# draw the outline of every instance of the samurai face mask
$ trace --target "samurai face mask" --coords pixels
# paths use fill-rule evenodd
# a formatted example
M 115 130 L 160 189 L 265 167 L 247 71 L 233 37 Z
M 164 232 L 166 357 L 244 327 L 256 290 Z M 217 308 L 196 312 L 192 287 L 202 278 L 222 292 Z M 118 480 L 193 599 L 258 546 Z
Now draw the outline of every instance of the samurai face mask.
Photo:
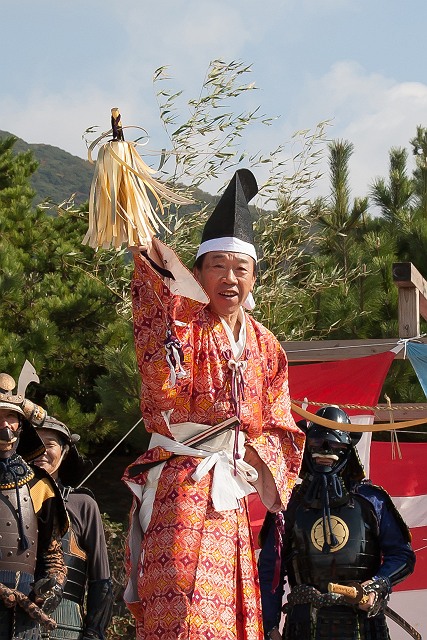
M 330 473 L 337 472 L 345 466 L 352 448 L 352 442 L 349 433 L 338 430 L 328 429 L 318 425 L 313 425 L 307 432 L 306 450 L 309 461 L 309 465 L 315 473 Z

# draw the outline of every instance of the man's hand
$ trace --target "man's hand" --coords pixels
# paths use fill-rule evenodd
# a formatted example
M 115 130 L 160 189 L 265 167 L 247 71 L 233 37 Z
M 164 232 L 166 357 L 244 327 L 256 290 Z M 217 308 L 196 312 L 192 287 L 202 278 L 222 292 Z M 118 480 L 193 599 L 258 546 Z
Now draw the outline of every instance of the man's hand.
M 365 594 L 369 597 L 367 613 L 368 617 L 372 617 L 378 614 L 378 612 L 386 606 L 391 592 L 391 586 L 388 578 L 378 577 L 374 577 L 374 578 L 363 583 L 362 586 L 365 590 Z M 370 600 L 373 595 L 373 602 Z
M 278 627 L 275 627 L 269 631 L 267 635 L 267 638 L 269 638 L 269 640 L 282 640 L 282 635 L 280 632 Z M 301 640 L 303 640 L 302 637 Z
M 32 592 L 30 595 L 31 599 L 43 610 L 43 612 L 49 615 L 54 611 L 62 600 L 63 591 L 62 587 L 53 576 L 48 578 L 40 578 L 33 586 Z
M 369 598 L 363 604 L 361 603 L 358 605 L 359 609 L 360 609 L 367 612 L 372 608 L 375 602 L 376 596 L 375 598 L 375 593 L 371 592 L 367 594 L 366 594 L 365 598 Z M 364 587 L 372 583 L 374 581 L 370 580 L 368 580 L 360 584 L 362 585 L 360 586 Z
M 150 248 L 146 245 L 130 245 L 132 246 L 128 246 L 128 250 L 134 255 L 139 255 L 140 253 L 147 252 L 148 254 L 149 249 Z
M 245 449 L 244 461 L 258 470 L 261 466 L 262 465 L 262 461 L 258 454 L 253 447 L 247 445 L 246 444 Z
M 156 244 L 151 241 L 155 238 L 147 242 L 147 244 L 141 245 L 132 245 L 128 247 L 129 250 L 134 256 L 139 254 L 144 253 L 159 266 L 163 266 L 163 261 L 162 257 L 157 250 Z
M 271 512 L 276 513 L 282 509 L 282 504 L 272 475 L 267 466 L 252 446 L 248 445 L 245 445 L 245 450 L 244 461 L 255 469 L 258 474 L 258 479 L 250 483 L 257 489 L 258 493 L 262 493 L 262 499 L 263 503 Z

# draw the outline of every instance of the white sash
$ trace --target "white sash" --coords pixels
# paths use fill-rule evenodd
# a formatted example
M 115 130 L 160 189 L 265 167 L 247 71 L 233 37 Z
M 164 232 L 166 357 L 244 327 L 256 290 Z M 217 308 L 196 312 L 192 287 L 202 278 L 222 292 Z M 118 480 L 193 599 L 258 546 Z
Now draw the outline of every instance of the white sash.
M 197 483 L 213 468 L 213 474 L 211 494 L 213 505 L 216 511 L 221 511 L 237 509 L 240 505 L 239 500 L 245 496 L 255 492 L 254 488 L 251 483 L 257 480 L 258 474 L 254 467 L 244 462 L 245 446 L 244 448 L 245 437 L 243 433 L 239 432 L 239 453 L 241 457 L 234 461 L 233 455 L 235 432 L 231 430 L 217 436 L 202 444 L 200 449 L 184 445 L 177 441 L 156 433 L 152 434 L 149 449 L 159 446 L 176 455 L 181 455 L 202 458 L 191 478 Z M 149 470 L 146 483 L 142 491 L 139 519 L 144 532 L 147 530 L 151 517 L 158 481 L 165 463 L 160 463 Z M 192 423 L 170 425 L 171 432 L 185 440 L 194 433 L 198 433 L 203 429 L 207 429 L 209 425 L 201 425 Z

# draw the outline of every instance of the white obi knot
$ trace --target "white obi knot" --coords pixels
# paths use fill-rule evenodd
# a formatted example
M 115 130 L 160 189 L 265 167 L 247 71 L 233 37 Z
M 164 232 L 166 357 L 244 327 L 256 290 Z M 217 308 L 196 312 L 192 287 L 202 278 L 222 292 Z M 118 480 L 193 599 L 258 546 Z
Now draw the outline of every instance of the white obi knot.
M 202 448 L 190 447 L 168 437 L 155 433 L 151 437 L 149 448 L 161 447 L 172 454 L 202 458 L 191 477 L 197 483 L 213 469 L 213 474 L 211 492 L 212 503 L 216 511 L 234 510 L 240 507 L 240 499 L 256 491 L 252 485 L 258 478 L 258 474 L 254 467 L 243 461 L 245 450 L 245 433 L 239 433 L 238 440 L 238 447 L 241 457 L 237 460 L 233 459 L 235 433 L 233 429 L 217 436 L 202 444 Z M 146 485 L 148 495 L 144 496 L 144 519 L 143 530 L 146 530 L 151 514 L 152 506 L 161 470 L 165 463 L 161 463 L 149 470 Z M 207 429 L 208 425 L 192 423 L 170 425 L 171 432 L 184 440 L 193 435 Z

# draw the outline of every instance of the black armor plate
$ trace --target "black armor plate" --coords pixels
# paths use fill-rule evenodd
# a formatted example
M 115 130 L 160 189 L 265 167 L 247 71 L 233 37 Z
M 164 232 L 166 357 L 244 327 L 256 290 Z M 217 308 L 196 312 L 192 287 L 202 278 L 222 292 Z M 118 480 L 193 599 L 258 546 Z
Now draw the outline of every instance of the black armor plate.
M 83 551 L 78 556 L 75 551 L 77 544 L 71 527 L 62 539 L 63 550 L 64 554 L 64 560 L 68 570 L 67 581 L 65 585 L 63 597 L 70 600 L 83 605 L 86 587 L 87 577 L 87 562 Z
M 296 510 L 294 524 L 291 536 L 291 545 L 286 548 L 289 553 L 287 560 L 287 569 L 290 585 L 303 584 L 311 585 L 325 593 L 329 582 L 363 581 L 372 577 L 379 568 L 381 557 L 377 537 L 377 525 L 373 511 L 369 504 L 356 498 L 348 504 L 331 508 L 331 523 L 337 542 L 327 554 L 322 552 L 324 537 L 322 510 L 307 508 L 300 504 Z M 327 529 L 329 543 L 329 529 Z

